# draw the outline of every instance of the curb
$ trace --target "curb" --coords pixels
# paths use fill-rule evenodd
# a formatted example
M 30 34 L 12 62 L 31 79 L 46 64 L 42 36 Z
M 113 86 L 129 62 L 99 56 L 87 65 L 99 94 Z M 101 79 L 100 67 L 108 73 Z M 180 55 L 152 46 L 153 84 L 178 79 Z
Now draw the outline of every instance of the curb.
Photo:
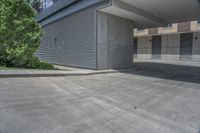
M 8 73 L 0 74 L 0 78 L 23 78 L 28 77 L 26 78 L 37 77 L 59 77 L 74 76 L 87 76 L 91 75 L 106 74 L 115 73 L 126 72 L 131 71 L 136 69 L 126 69 L 124 70 L 114 70 L 102 71 L 86 72 L 77 72 L 67 73 L 65 72 L 61 73 L 63 72 L 53 73 L 19 73 L 15 74 L 14 72 L 14 74 Z

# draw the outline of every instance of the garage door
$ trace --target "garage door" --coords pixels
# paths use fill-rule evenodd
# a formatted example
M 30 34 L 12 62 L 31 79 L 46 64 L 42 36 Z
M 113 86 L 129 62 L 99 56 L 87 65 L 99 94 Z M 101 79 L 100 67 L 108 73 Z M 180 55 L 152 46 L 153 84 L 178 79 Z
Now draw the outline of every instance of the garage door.
M 137 58 L 137 51 L 138 43 L 137 38 L 134 38 L 134 58 Z
M 152 39 L 152 59 L 156 59 L 157 60 L 161 59 L 161 36 L 153 36 Z
M 180 47 L 180 60 L 191 60 L 192 58 L 192 49 L 193 45 L 192 47 L 193 41 L 193 33 L 183 33 L 185 34 L 181 34 Z

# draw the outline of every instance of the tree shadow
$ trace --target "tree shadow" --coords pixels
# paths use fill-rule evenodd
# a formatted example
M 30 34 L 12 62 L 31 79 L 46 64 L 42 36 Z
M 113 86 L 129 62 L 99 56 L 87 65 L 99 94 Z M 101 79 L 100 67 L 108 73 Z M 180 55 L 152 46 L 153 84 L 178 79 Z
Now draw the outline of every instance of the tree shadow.
M 138 75 L 152 77 L 163 79 L 173 80 L 177 81 L 181 81 L 185 82 L 194 83 L 200 84 L 200 67 L 196 66 L 189 66 L 170 64 L 159 63 L 147 62 L 141 62 L 137 63 L 136 61 L 133 66 L 134 69 L 130 71 L 125 71 L 127 72 L 120 71 L 123 73 Z

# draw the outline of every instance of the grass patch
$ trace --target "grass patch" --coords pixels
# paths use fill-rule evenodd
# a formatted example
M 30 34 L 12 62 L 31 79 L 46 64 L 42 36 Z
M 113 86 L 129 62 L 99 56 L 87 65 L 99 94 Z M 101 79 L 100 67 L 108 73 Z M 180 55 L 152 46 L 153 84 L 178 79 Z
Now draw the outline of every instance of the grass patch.
M 0 70 L 25 70 L 25 68 L 21 68 L 9 67 L 0 66 Z
M 0 66 L 0 70 L 58 70 L 56 69 L 37 69 L 29 68 L 15 67 L 8 67 Z

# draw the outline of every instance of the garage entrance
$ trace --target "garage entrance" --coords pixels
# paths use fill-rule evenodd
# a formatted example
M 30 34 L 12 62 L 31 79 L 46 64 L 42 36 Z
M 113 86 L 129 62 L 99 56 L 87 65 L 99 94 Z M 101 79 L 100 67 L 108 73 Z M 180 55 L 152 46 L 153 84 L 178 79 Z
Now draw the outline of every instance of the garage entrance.
M 152 39 L 152 59 L 159 60 L 161 59 L 161 36 L 153 36 Z
M 134 53 L 134 58 L 137 58 L 137 52 L 138 46 L 136 45 L 138 45 L 137 42 L 138 42 L 136 37 L 135 39 L 134 37 L 134 51 L 133 49 Z
M 192 47 L 193 43 L 193 33 L 183 33 L 185 34 L 181 34 L 180 41 L 180 60 L 184 61 L 185 60 L 192 60 L 192 49 L 193 45 Z

